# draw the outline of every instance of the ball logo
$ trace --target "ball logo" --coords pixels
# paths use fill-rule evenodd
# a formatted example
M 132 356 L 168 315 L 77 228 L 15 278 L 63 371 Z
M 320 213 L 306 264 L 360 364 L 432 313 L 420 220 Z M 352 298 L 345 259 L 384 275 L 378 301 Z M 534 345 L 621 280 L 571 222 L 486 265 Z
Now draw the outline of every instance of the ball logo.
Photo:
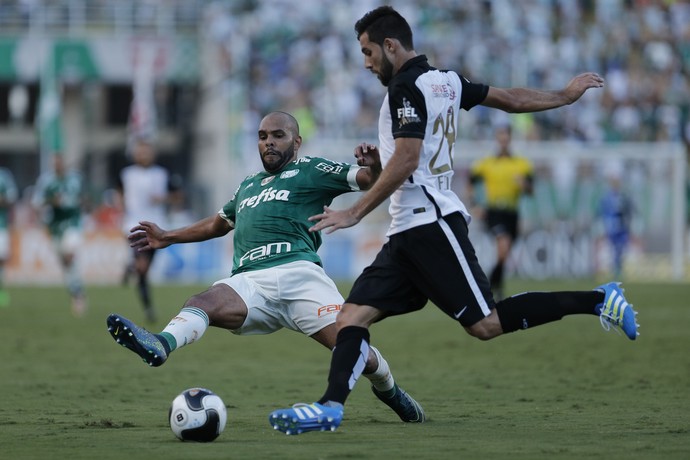
M 181 409 L 179 409 L 173 413 L 171 418 L 177 426 L 181 427 L 185 426 L 188 422 L 187 421 L 187 415 L 185 411 Z

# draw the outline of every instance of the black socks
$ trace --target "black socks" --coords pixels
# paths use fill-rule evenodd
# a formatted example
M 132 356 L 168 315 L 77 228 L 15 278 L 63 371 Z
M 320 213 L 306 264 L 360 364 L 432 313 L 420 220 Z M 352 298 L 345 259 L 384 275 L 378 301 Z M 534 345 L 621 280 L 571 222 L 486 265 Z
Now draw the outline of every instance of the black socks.
M 562 292 L 530 292 L 510 297 L 496 304 L 496 310 L 504 333 L 512 332 L 520 329 L 524 329 L 559 320 L 564 316 L 574 314 L 596 314 L 596 307 L 604 300 L 604 293 L 597 291 L 564 291 Z
M 344 404 L 355 383 L 364 370 L 369 352 L 369 332 L 366 328 L 354 326 L 348 326 L 339 331 L 337 338 L 336 345 L 333 351 L 327 389 L 324 395 L 318 402 L 322 404 L 328 401 Z

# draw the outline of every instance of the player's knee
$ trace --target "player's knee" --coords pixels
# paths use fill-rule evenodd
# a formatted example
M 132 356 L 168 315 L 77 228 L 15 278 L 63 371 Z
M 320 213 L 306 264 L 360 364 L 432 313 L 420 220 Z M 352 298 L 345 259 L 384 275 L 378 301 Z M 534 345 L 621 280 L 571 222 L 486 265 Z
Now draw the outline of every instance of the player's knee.
M 378 369 L 379 365 L 379 361 L 377 355 L 373 350 L 371 346 L 369 352 L 363 372 L 365 374 L 370 374 L 374 372 Z
M 490 316 L 483 319 L 471 326 L 465 328 L 470 335 L 482 341 L 486 341 L 496 337 L 502 333 L 500 323 L 496 323 Z
M 336 328 L 339 331 L 348 326 L 354 326 L 368 328 L 376 319 L 381 317 L 381 312 L 378 310 L 372 307 L 350 304 L 346 304 L 343 305 L 336 318 Z
M 352 317 L 346 314 L 344 315 L 342 311 L 338 313 L 338 314 L 336 318 L 336 330 L 339 331 L 345 327 L 355 325 L 352 321 Z
M 213 314 L 213 304 L 208 302 L 204 297 L 202 292 L 202 294 L 195 294 L 188 298 L 183 307 L 192 307 L 197 308 L 202 310 L 210 316 Z
M 214 287 L 210 289 L 199 293 L 194 294 L 186 300 L 184 307 L 193 307 L 202 310 L 211 318 L 217 316 L 223 309 L 224 305 L 223 298 L 219 296 Z

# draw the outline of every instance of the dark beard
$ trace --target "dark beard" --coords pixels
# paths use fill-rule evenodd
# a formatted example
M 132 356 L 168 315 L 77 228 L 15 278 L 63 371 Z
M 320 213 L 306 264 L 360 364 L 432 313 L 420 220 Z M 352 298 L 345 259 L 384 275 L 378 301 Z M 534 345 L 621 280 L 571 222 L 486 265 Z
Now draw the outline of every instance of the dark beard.
M 387 58 L 383 53 L 381 65 L 381 70 L 379 74 L 379 78 L 383 86 L 388 86 L 393 76 L 393 66 L 391 62 Z
M 274 151 L 281 157 L 281 161 L 279 163 L 267 164 L 262 155 L 262 162 L 265 170 L 270 173 L 274 173 L 279 171 L 285 167 L 293 158 L 295 153 L 294 146 L 292 146 L 282 152 Z

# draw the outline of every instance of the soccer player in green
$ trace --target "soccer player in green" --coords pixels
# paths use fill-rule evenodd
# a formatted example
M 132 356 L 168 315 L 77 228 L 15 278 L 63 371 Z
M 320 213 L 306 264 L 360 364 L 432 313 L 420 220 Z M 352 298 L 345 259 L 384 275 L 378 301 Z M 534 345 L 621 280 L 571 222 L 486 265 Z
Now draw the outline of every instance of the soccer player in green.
M 286 112 L 272 112 L 262 119 L 258 132 L 258 148 L 264 169 L 245 178 L 236 190 L 232 199 L 215 214 L 186 227 L 167 231 L 152 222 L 143 221 L 133 228 L 129 237 L 132 247 L 144 250 L 164 248 L 172 244 L 196 242 L 224 236 L 234 229 L 234 256 L 231 276 L 214 283 L 209 289 L 188 299 L 181 310 L 159 334 L 153 334 L 120 315 L 112 314 L 107 318 L 108 330 L 115 340 L 138 355 L 151 366 L 159 366 L 165 362 L 172 351 L 198 340 L 210 325 L 227 329 L 238 335 L 268 334 L 284 328 L 303 333 L 332 350 L 336 339 L 335 318 L 344 299 L 323 269 L 317 251 L 322 242 L 319 232 L 310 232 L 309 216 L 319 212 L 337 196 L 347 192 L 370 189 L 382 170 L 376 146 L 363 144 L 354 149 L 358 164 L 347 164 L 316 157 L 297 157 L 302 142 L 297 121 Z M 363 373 L 372 383 L 372 390 L 378 398 L 392 408 L 404 422 L 424 422 L 425 416 L 422 407 L 395 383 L 386 361 L 373 346 L 361 350 L 366 359 Z
M 10 171 L 5 168 L 0 168 L 0 307 L 8 306 L 10 301 L 9 295 L 4 289 L 4 268 L 10 254 L 10 239 L 9 228 L 10 210 L 18 196 L 18 192 L 14 178 Z
M 68 169 L 64 156 L 59 152 L 52 155 L 53 170 L 41 175 L 37 183 L 33 198 L 33 203 L 35 207 L 43 211 L 44 220 L 63 269 L 68 289 L 72 302 L 72 311 L 75 316 L 82 316 L 86 310 L 86 300 L 81 276 L 76 258 L 76 253 L 82 242 L 82 179 L 78 172 Z

